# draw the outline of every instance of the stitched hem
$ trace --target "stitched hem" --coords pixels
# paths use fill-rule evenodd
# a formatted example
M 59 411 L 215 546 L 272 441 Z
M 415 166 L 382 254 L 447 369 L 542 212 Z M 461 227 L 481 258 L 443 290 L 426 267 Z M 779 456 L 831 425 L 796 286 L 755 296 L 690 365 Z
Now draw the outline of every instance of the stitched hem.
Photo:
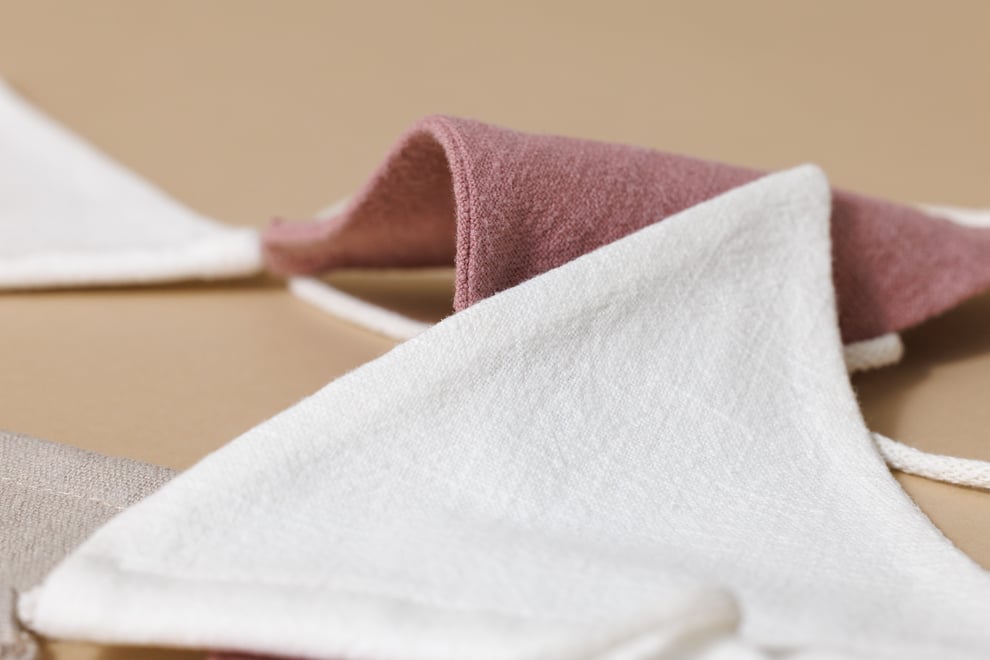
M 43 586 L 22 596 L 18 611 L 28 626 L 45 635 L 91 641 L 133 644 L 160 644 L 311 657 L 368 657 L 409 660 L 494 660 L 509 657 L 608 657 L 611 650 L 648 639 L 650 651 L 672 647 L 701 635 L 730 633 L 738 624 L 738 609 L 725 592 L 696 590 L 680 596 L 637 619 L 633 625 L 614 626 L 538 619 L 517 614 L 453 608 L 384 595 L 271 584 L 168 576 L 122 568 L 110 560 L 91 556 L 78 556 L 71 571 L 57 570 Z
M 454 299 L 454 310 L 458 311 L 466 307 L 471 303 L 473 296 L 471 277 L 471 262 L 473 254 L 473 223 L 476 214 L 473 205 L 474 195 L 468 170 L 469 166 L 465 156 L 466 149 L 458 133 L 452 129 L 445 118 L 438 116 L 435 120 L 437 127 L 437 138 L 447 154 L 455 201 L 455 245 L 456 249 L 455 258 L 456 281 Z
M 0 476 L 0 482 L 9 483 L 17 487 L 37 492 L 42 493 L 95 503 L 115 511 L 123 511 L 125 507 L 102 499 L 74 492 L 66 491 L 58 491 L 53 489 L 37 486 L 12 478 Z
M 97 503 L 117 511 L 122 510 L 144 497 L 149 486 L 157 487 L 166 482 L 175 473 L 171 470 L 136 461 L 103 455 L 70 446 L 11 433 L 0 431 L 0 482 L 12 484 L 16 487 Z M 122 467 L 134 479 L 117 479 Z M 103 479 L 90 479 L 95 470 Z
M 85 253 L 49 252 L 0 259 L 0 287 L 11 289 L 31 289 L 53 287 L 76 287 L 100 285 L 167 282 L 188 279 L 217 279 L 243 276 L 260 272 L 262 265 L 260 242 L 256 231 L 242 228 L 221 236 L 212 236 L 172 248 L 113 251 Z

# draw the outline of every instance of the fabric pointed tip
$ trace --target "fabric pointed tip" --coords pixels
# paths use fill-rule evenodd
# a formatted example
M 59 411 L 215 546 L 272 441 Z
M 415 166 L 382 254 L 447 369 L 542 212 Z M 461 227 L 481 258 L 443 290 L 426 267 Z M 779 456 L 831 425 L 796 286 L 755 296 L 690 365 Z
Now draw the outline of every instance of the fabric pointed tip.
M 824 204 L 831 210 L 833 192 L 826 172 L 818 165 L 814 163 L 803 163 L 783 172 L 779 175 L 784 178 L 793 177 L 797 189 L 806 195 L 812 203 L 818 206 Z M 780 189 L 774 188 L 775 191 Z
M 0 199 L 0 289 L 18 290 L 152 284 L 188 280 L 210 280 L 251 276 L 262 270 L 259 233 L 251 229 L 228 226 L 188 208 L 37 109 L 7 85 L 0 82 L 0 179 L 6 185 Z
M 277 218 L 262 232 L 262 253 L 266 268 L 271 273 L 283 276 L 303 275 L 312 274 L 332 269 L 334 262 L 313 247 L 333 238 L 333 228 L 325 224 Z
M 268 226 L 262 233 L 266 248 L 282 243 L 301 243 L 312 240 L 325 231 L 322 226 L 307 220 L 299 220 L 282 217 L 277 217 L 272 219 Z

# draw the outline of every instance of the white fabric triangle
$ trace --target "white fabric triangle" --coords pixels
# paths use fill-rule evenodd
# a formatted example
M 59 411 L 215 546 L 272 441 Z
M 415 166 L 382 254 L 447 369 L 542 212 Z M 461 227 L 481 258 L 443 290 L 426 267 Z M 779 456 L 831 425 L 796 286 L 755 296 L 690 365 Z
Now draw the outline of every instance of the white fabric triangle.
M 208 279 L 241 276 L 259 272 L 262 263 L 259 238 L 255 230 L 227 227 L 191 211 L 38 112 L 0 81 L 0 288 L 62 287 L 159 282 L 198 278 Z
M 957 550 L 915 506 L 887 471 L 860 416 L 843 363 L 830 272 L 829 187 L 821 171 L 809 165 L 741 187 L 471 307 L 327 387 L 223 448 L 99 531 L 20 604 L 22 614 L 43 634 L 105 641 L 195 646 L 322 658 L 453 659 L 739 657 L 792 651 L 900 658 L 985 658 L 990 646 L 990 575 Z

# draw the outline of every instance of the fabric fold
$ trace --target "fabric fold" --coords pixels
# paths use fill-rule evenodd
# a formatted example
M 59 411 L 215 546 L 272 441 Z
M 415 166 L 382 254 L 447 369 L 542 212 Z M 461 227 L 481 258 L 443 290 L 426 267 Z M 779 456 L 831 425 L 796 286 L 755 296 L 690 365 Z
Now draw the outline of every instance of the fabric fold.
M 744 185 L 469 307 L 238 438 L 102 528 L 21 602 L 21 613 L 35 629 L 50 635 L 108 642 L 168 644 L 311 658 L 391 658 L 407 660 L 717 657 L 801 656 L 958 659 L 984 657 L 990 646 L 990 575 L 953 547 L 909 499 L 884 466 L 860 415 L 843 363 L 831 273 L 830 189 L 819 169 L 804 167 Z
M 273 272 L 291 275 L 314 274 L 345 267 L 407 267 L 456 265 L 455 310 L 459 310 L 639 229 L 762 176 L 760 172 L 642 148 L 555 136 L 527 134 L 467 119 L 437 115 L 420 121 L 401 137 L 362 189 L 337 214 L 309 223 L 276 222 L 264 235 L 266 261 Z M 842 336 L 848 344 L 904 330 L 948 309 L 990 286 L 990 230 L 962 226 L 913 208 L 836 189 L 833 195 L 832 234 Z M 969 218 L 984 214 L 961 212 Z
M 190 210 L 34 109 L 0 80 L 0 289 L 50 288 L 154 283 L 190 279 L 212 279 L 238 277 L 259 273 L 262 267 L 260 240 L 255 229 L 227 227 Z

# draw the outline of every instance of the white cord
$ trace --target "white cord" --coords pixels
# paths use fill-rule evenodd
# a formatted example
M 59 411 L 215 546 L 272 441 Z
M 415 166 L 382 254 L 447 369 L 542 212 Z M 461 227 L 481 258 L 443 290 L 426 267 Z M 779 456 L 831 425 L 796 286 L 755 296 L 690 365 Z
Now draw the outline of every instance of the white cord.
M 990 491 L 990 462 L 972 459 L 967 459 L 925 452 L 893 440 L 877 433 L 873 433 L 877 448 L 889 467 L 910 474 L 933 480 Z
M 865 371 L 891 365 L 900 361 L 903 355 L 904 349 L 899 333 L 889 333 L 884 335 L 870 339 L 852 343 L 843 347 L 844 358 L 848 372 Z
M 380 306 L 372 304 L 343 292 L 318 279 L 298 277 L 289 279 L 289 290 L 293 295 L 336 317 L 396 340 L 402 341 L 412 338 L 432 326 Z
M 935 205 L 923 205 L 921 208 L 927 213 L 935 216 L 945 218 L 958 224 L 971 227 L 986 227 L 990 226 L 990 209 L 980 209 Z

